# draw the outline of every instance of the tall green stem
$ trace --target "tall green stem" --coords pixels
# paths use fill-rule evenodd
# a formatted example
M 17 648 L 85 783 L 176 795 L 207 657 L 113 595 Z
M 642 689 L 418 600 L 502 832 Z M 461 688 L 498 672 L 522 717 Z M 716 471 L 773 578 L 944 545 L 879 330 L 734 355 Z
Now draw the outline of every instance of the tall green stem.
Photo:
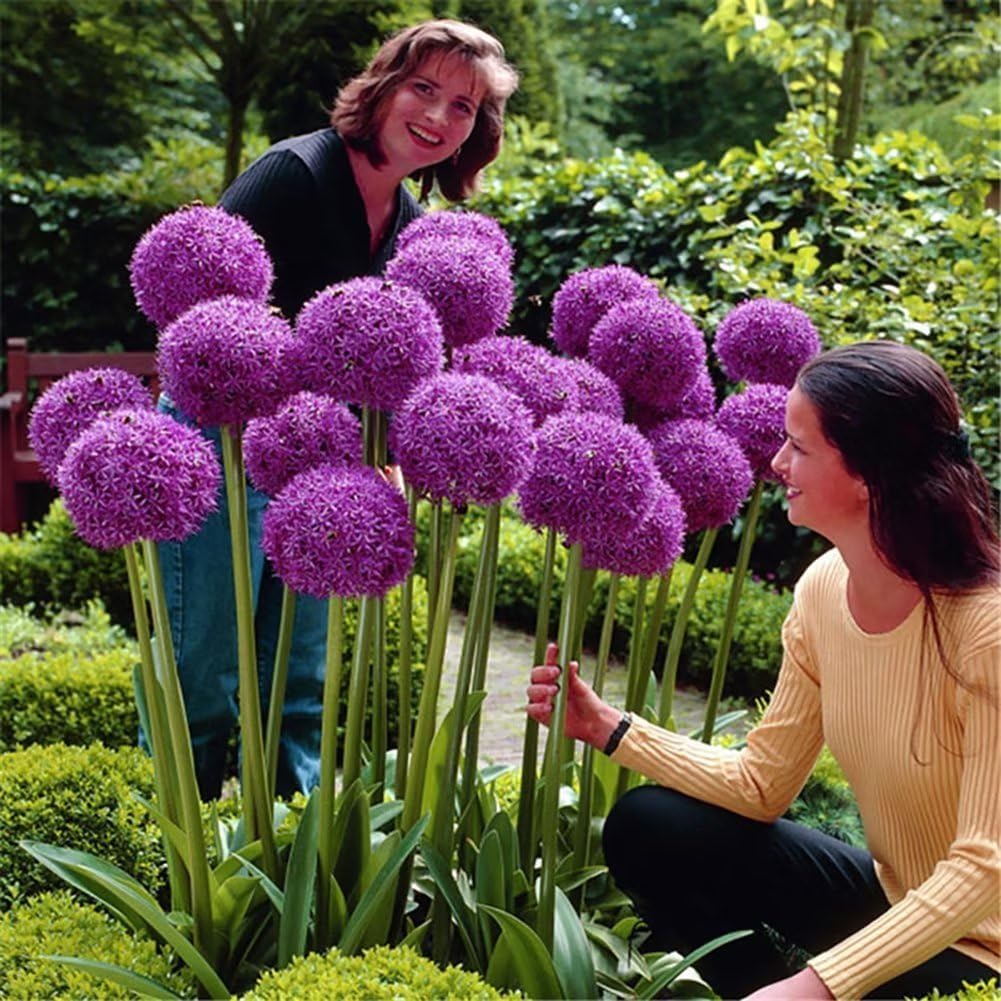
M 643 627 L 646 610 L 646 595 L 649 577 L 638 577 L 636 584 L 636 591 L 631 632 L 629 644 L 626 704 L 625 708 L 629 711 L 637 711 L 642 707 L 643 694 L 641 672 L 642 667 Z
M 379 599 L 371 596 L 364 596 L 360 603 L 358 628 L 354 643 L 354 651 L 349 684 L 348 704 L 343 761 L 342 789 L 348 789 L 361 773 L 362 744 L 367 702 L 368 672 Z
M 751 495 L 747 510 L 736 563 L 734 567 L 722 631 L 714 662 L 701 739 L 707 743 L 711 740 L 725 676 L 736 616 L 753 544 L 763 491 L 764 481 L 758 480 Z
M 686 586 L 673 623 L 661 679 L 661 699 L 658 714 L 660 725 L 674 730 L 672 713 L 678 666 L 685 633 L 699 582 L 706 565 L 718 532 L 718 527 L 706 528 L 703 533 L 696 559 L 691 569 Z
M 273 801 L 275 792 L 283 711 L 296 607 L 296 592 L 286 585 L 283 592 L 279 627 L 269 699 L 265 750 L 266 772 L 268 783 L 268 795 Z
M 372 690 L 372 742 L 373 788 L 371 793 L 373 802 L 380 802 L 384 799 L 386 768 L 386 758 L 388 750 L 388 685 L 386 665 L 385 634 L 385 599 L 380 596 L 375 605 L 372 665 L 373 669 Z
M 399 637 L 400 649 L 398 667 L 399 713 L 399 731 L 395 775 L 395 798 L 402 801 L 405 793 L 411 742 L 412 714 L 412 664 L 414 571 L 406 576 L 402 587 L 400 605 L 400 630 Z M 407 486 L 409 518 L 412 525 L 416 522 L 417 497 L 414 488 Z
M 673 573 L 673 564 L 667 571 L 659 576 L 657 589 L 652 610 L 645 626 L 645 633 L 640 670 L 642 679 L 641 686 L 645 693 L 656 655 Z
M 427 560 L 428 632 L 429 636 L 434 628 L 434 616 L 438 603 L 439 582 L 441 570 L 442 546 L 444 523 L 446 515 L 441 503 L 431 504 L 429 538 Z

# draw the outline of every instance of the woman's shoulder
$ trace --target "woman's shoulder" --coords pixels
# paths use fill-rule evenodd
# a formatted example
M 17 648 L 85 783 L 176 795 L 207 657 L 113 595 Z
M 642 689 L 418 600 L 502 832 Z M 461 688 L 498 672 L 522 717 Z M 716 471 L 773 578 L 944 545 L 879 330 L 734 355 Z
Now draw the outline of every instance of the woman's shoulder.
M 831 548 L 812 562 L 803 573 L 795 585 L 794 592 L 797 602 L 810 601 L 829 597 L 843 591 L 848 573 L 847 567 L 837 548 Z
M 985 650 L 990 648 L 1001 649 L 1001 586 L 994 584 L 968 590 L 940 593 L 935 593 L 936 608 L 942 621 L 958 643 L 968 651 Z

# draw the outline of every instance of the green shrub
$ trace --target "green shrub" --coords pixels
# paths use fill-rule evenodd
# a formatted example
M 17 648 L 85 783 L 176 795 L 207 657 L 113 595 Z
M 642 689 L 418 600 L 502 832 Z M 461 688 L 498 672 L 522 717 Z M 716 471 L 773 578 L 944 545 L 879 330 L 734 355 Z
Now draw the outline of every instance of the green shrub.
M 858 847 L 866 847 L 865 836 L 854 795 L 841 769 L 830 750 L 825 745 L 811 774 L 800 793 L 787 812 L 788 819 L 798 822 Z
M 0 605 L 0 660 L 16 658 L 26 653 L 73 653 L 81 657 L 126 648 L 137 651 L 137 647 L 122 627 L 113 624 L 99 599 L 94 599 L 81 611 L 62 610 L 53 615 L 36 615 L 34 606 Z
M 163 880 L 163 861 L 157 828 L 151 823 L 144 807 L 133 798 L 134 791 L 148 799 L 153 793 L 152 762 L 138 749 L 111 750 L 97 744 L 85 748 L 60 745 L 36 746 L 0 755 L 0 910 L 6 910 L 14 904 L 45 890 L 61 888 L 65 885 L 20 847 L 19 840 L 30 839 L 89 852 L 120 866 L 155 893 Z
M 132 993 L 124 988 L 66 965 L 40 958 L 52 954 L 91 959 L 124 967 L 161 983 L 180 993 L 190 991 L 190 980 L 182 974 L 173 973 L 171 955 L 159 952 L 154 941 L 136 938 L 104 912 L 93 906 L 76 901 L 68 892 L 42 893 L 6 913 L 0 913 L 0 996 L 11 1001 L 36 1001 L 43 998 L 80 999 L 133 997 Z
M 48 587 L 46 570 L 40 559 L 38 547 L 30 535 L 13 535 L 0 533 L 0 602 L 15 605 L 25 606 L 36 603 L 42 604 L 51 601 L 51 593 Z
M 495 999 L 520 997 L 520 994 L 501 993 L 481 979 L 479 975 L 450 965 L 444 971 L 409 947 L 378 946 L 358 956 L 343 956 L 335 950 L 323 955 L 317 953 L 295 959 L 283 971 L 266 971 L 252 991 L 242 996 L 245 1001 L 267 1001 L 291 998 L 324 1000 L 333 999 L 379 1001 L 430 1001 L 434 999 Z
M 953 993 L 941 994 L 937 988 L 929 994 L 919 999 L 906 998 L 906 1001 L 996 1001 L 1001 995 L 998 985 L 998 978 L 993 977 L 988 980 L 982 980 L 972 984 L 964 982 L 962 989 Z

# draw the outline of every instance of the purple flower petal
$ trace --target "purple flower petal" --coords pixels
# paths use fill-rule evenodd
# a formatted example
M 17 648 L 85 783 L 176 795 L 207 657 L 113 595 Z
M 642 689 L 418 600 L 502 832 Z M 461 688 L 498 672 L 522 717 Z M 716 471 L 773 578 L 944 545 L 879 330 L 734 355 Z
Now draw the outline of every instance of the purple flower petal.
M 403 252 L 413 243 L 428 238 L 465 239 L 477 242 L 498 256 L 506 268 L 512 268 L 514 260 L 514 251 L 504 230 L 496 220 L 484 214 L 459 210 L 443 210 L 430 212 L 417 218 L 404 229 L 397 240 L 397 253 Z
M 727 398 L 721 406 L 716 418 L 717 427 L 735 437 L 747 457 L 755 477 L 775 480 L 770 462 L 784 442 L 785 409 L 788 390 L 784 385 L 751 384 L 742 391 Z
M 570 372 L 577 387 L 577 409 L 583 412 L 594 412 L 622 420 L 624 416 L 624 403 L 621 391 L 614 381 L 583 358 L 559 358 L 558 362 L 560 367 Z
M 628 403 L 628 419 L 644 432 L 667 420 L 692 419 L 707 420 L 714 416 L 716 408 L 715 388 L 707 369 L 701 368 L 693 385 L 675 406 L 667 408 L 656 407 L 630 399 Z

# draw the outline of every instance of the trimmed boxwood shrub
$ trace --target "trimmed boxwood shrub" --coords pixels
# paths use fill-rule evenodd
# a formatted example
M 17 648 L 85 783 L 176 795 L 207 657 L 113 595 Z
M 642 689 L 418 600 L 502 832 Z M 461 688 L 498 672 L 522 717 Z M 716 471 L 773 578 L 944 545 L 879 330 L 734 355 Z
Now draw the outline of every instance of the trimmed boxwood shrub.
M 82 611 L 64 610 L 52 615 L 37 614 L 35 606 L 0 605 L 0 661 L 15 658 L 27 653 L 50 654 L 72 653 L 82 657 L 124 648 L 137 651 L 137 647 L 122 627 L 113 624 L 99 599 L 93 599 Z
M 192 985 L 186 974 L 173 972 L 170 952 L 160 952 L 152 940 L 138 938 L 97 907 L 77 901 L 66 891 L 43 893 L 5 913 L 0 913 L 0 996 L 11 1001 L 37 1001 L 42 998 L 108 999 L 134 997 L 131 992 L 120 986 L 64 964 L 57 963 L 40 957 L 55 954 L 96 960 L 120 966 L 159 982 L 179 993 L 190 993 Z
M 343 956 L 336 949 L 324 954 L 312 954 L 294 959 L 285 969 L 266 972 L 251 991 L 241 996 L 244 1001 L 283 1001 L 288 998 L 322 1001 L 365 999 L 369 1001 L 428 1001 L 460 998 L 486 1000 L 521 997 L 518 993 L 501 992 L 485 982 L 479 975 L 454 966 L 441 969 L 409 947 L 377 946 L 358 956 Z
M 21 848 L 18 841 L 29 839 L 90 852 L 128 871 L 155 895 L 163 881 L 164 863 L 157 829 L 132 793 L 148 798 L 153 794 L 152 762 L 139 749 L 127 748 L 112 750 L 97 744 L 84 748 L 56 744 L 0 754 L 0 911 L 44 890 L 63 889 L 65 885 Z

